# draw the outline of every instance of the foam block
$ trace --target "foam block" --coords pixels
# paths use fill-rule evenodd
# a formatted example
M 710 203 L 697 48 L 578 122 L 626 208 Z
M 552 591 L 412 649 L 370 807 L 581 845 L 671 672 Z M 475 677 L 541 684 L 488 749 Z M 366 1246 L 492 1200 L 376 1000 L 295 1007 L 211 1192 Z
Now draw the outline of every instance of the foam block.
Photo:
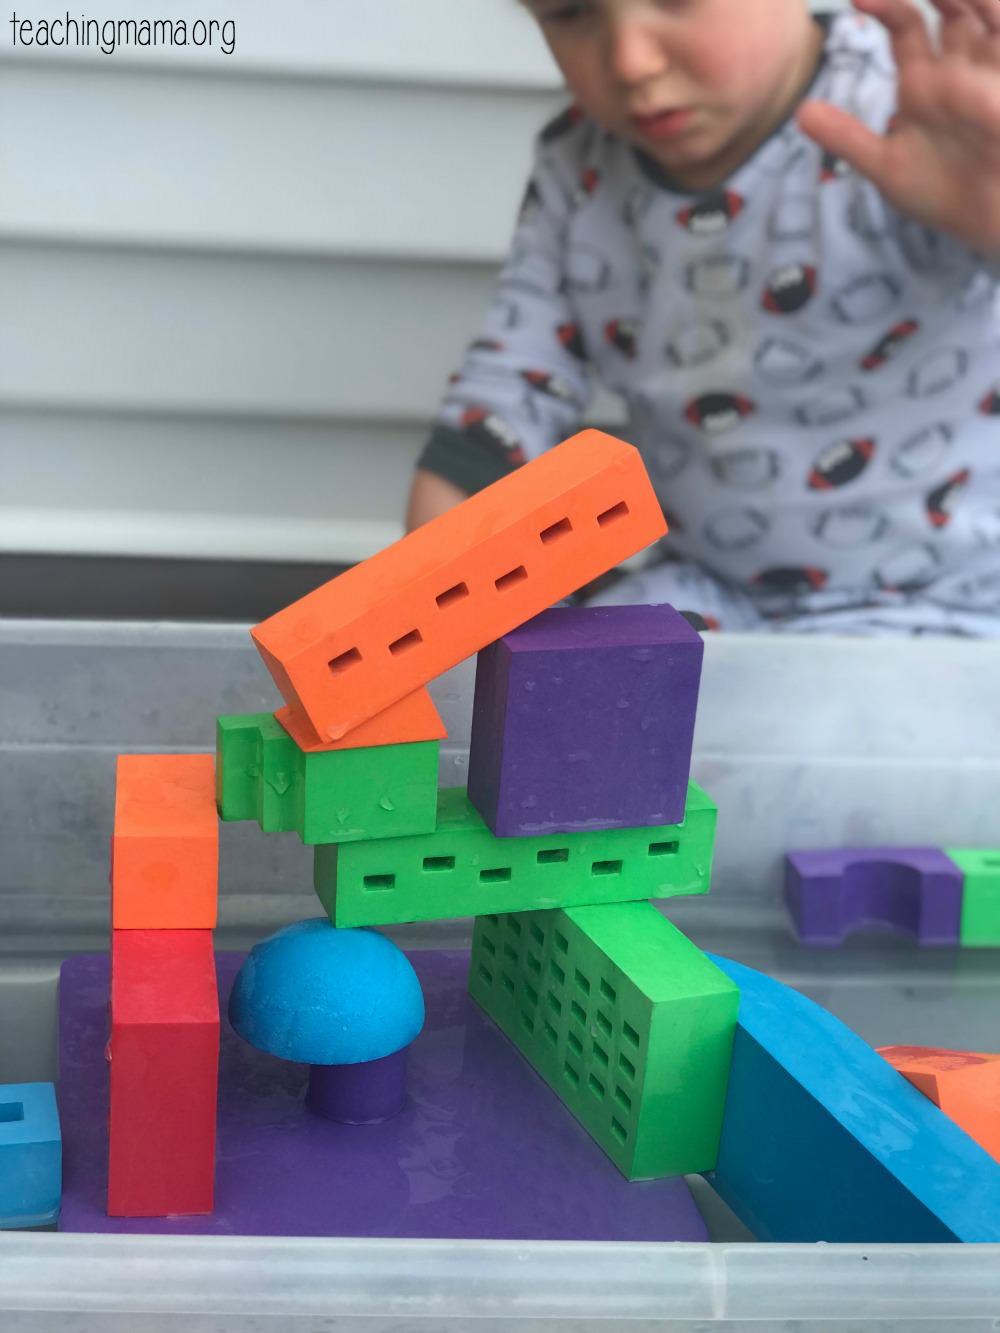
M 111 1034 L 107 1049 L 110 1072 L 108 1215 L 126 1217 L 211 1213 L 213 1203 L 216 1110 L 220 1031 L 218 997 L 211 932 L 206 930 L 118 930 L 112 931 Z
M 440 791 L 435 834 L 317 847 L 314 858 L 314 887 L 334 926 L 376 925 L 578 905 L 630 901 L 705 893 L 709 891 L 716 807 L 702 790 L 691 782 L 684 821 L 677 825 L 498 840 L 489 830 L 461 787 Z
M 186 1253 L 199 1253 L 199 1235 L 351 1237 L 472 1241 L 706 1241 L 708 1233 L 684 1177 L 673 1177 L 634 1187 L 620 1174 L 467 993 L 468 950 L 416 949 L 410 957 L 427 1000 L 427 1024 L 409 1050 L 407 1103 L 401 1114 L 383 1123 L 357 1127 L 334 1124 L 306 1108 L 309 1067 L 258 1052 L 223 1023 L 220 1074 L 216 1201 L 210 1216 L 118 1219 L 106 1216 L 107 1106 L 102 1054 L 108 995 L 107 955 L 73 955 L 62 964 L 58 988 L 60 1093 L 67 1167 L 59 1231 L 183 1236 Z M 221 952 L 216 958 L 223 1010 L 243 956 Z M 151 1333 L 148 1316 L 126 1317 L 114 1333 Z M 229 1320 L 229 1333 L 262 1331 L 262 1315 Z M 300 1322 L 277 1315 L 269 1333 L 306 1333 Z M 189 1320 L 190 1333 L 219 1329 L 219 1320 Z M 93 1333 L 99 1325 L 81 1314 L 73 1333 Z M 57 1333 L 43 1324 L 30 1333 Z M 484 1333 L 479 1320 L 471 1324 L 472 1333 Z
M 1000 948 L 1000 849 L 992 850 L 949 849 L 945 853 L 958 867 L 963 877 L 963 886 L 960 931 L 960 942 L 963 947 L 989 947 Z
M 380 746 L 445 739 L 447 731 L 427 689 L 422 687 L 348 733 L 341 741 L 325 741 L 312 727 L 307 717 L 289 704 L 279 709 L 273 715 L 304 752 Z
M 59 1216 L 61 1195 L 62 1155 L 60 1123 L 53 1083 L 0 1084 L 0 1229 L 27 1228 L 53 1224 Z
M 926 847 L 848 847 L 825 850 L 794 851 L 787 854 L 785 870 L 785 897 L 801 942 L 811 946 L 837 946 L 854 930 L 872 926 L 883 927 L 908 936 L 921 945 L 954 945 L 958 943 L 962 908 L 962 874 L 954 862 L 939 849 Z
M 226 821 L 256 818 L 264 832 L 296 831 L 306 845 L 388 838 L 432 832 L 436 822 L 439 741 L 431 741 L 358 748 L 339 746 L 304 752 L 274 715 L 263 713 L 219 717 L 216 726 L 219 815 Z
M 599 431 L 585 431 L 537 458 L 256 626 L 251 634 L 284 699 L 305 714 L 319 736 L 336 739 L 660 537 L 667 531 L 663 513 L 636 449 Z
M 216 925 L 218 892 L 218 820 L 215 801 L 214 757 L 206 754 L 130 754 L 119 756 L 117 764 L 115 811 L 111 848 L 112 924 L 115 929 L 211 929 Z
M 707 1171 L 716 1161 L 739 996 L 736 986 L 648 902 L 482 917 L 476 920 L 469 979 L 470 994 L 495 1021 L 629 1180 Z
M 649 606 L 580 607 L 549 610 L 480 651 L 477 668 L 468 783 L 469 797 L 496 836 L 508 837 L 679 823 L 683 820 L 704 644 L 700 635 L 670 605 Z
M 237 977 L 230 1001 L 229 1018 L 236 1031 L 254 1047 L 286 1060 L 325 1066 L 341 1066 L 376 1062 L 409 1046 L 424 1025 L 425 1009 L 419 982 L 406 955 L 392 942 L 374 930 L 336 930 L 322 917 L 288 925 L 255 945 Z
M 1000 1054 L 988 1054 L 909 1046 L 892 1046 L 879 1049 L 879 1053 L 902 1075 L 946 1114 L 995 1159 L 1000 1162 Z
M 740 989 L 740 1005 L 717 1168 L 708 1178 L 723 1198 L 760 1240 L 784 1242 L 1000 1242 L 1000 1166 L 955 1124 L 896 1073 L 881 1056 L 831 1014 L 792 989 L 743 965 L 709 955 Z

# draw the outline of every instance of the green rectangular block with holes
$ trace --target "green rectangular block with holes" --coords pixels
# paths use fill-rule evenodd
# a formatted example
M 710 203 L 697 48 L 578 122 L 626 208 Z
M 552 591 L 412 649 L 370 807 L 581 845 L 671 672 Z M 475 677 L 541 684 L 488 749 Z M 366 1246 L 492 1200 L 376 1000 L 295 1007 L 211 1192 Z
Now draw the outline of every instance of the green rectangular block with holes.
M 216 773 L 218 810 L 223 821 L 257 819 L 264 832 L 296 831 L 306 845 L 369 839 L 384 840 L 433 832 L 436 824 L 439 741 L 312 752 L 304 752 L 271 713 L 218 717 L 216 726 L 217 754 Z
M 698 894 L 709 890 L 717 807 L 697 785 L 691 782 L 682 824 L 529 837 L 496 838 L 468 798 L 464 788 L 443 789 L 439 796 L 436 831 L 431 835 L 317 848 L 314 861 L 314 887 L 334 926 L 346 927 L 477 916 L 482 914 Z
M 973 850 L 959 849 L 946 849 L 946 855 L 952 859 L 964 874 L 960 928 L 960 944 L 965 947 L 1000 947 L 1000 849 Z
M 716 1165 L 739 1001 L 738 987 L 649 902 L 560 909 L 549 912 L 485 916 L 476 921 L 470 964 L 469 993 L 511 1040 L 627 1178 L 635 1180 L 706 1171 Z

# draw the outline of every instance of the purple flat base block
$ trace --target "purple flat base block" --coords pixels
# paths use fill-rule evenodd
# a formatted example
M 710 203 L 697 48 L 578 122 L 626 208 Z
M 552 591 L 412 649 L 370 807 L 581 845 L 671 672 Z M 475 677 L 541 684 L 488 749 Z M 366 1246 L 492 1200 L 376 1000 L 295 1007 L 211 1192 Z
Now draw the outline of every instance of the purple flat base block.
M 786 854 L 785 897 L 801 943 L 825 948 L 840 945 L 852 930 L 868 927 L 883 927 L 906 935 L 922 946 L 956 945 L 959 939 L 963 889 L 963 873 L 941 849 L 917 847 L 879 847 L 797 851 Z
M 108 992 L 107 956 L 74 956 L 63 965 L 60 982 L 60 1103 L 64 1156 L 63 1200 L 58 1229 L 73 1232 L 343 1236 L 453 1239 L 703 1241 L 708 1234 L 684 1178 L 629 1184 L 508 1041 L 471 1002 L 466 991 L 468 952 L 432 951 L 408 954 L 425 992 L 427 1025 L 408 1050 L 407 1103 L 402 1113 L 382 1124 L 357 1127 L 334 1124 L 304 1106 L 308 1067 L 281 1061 L 247 1046 L 224 1020 L 221 1047 L 215 1212 L 208 1217 L 109 1219 L 105 1214 L 107 1162 L 107 1075 L 104 1054 Z M 244 955 L 221 953 L 217 958 L 221 1013 Z
M 563 607 L 549 610 L 481 651 L 478 658 L 468 778 L 468 796 L 496 836 L 527 836 L 680 823 L 684 816 L 704 644 L 702 638 L 672 606 Z
M 388 1056 L 358 1064 L 334 1066 L 313 1065 L 310 1069 L 307 1103 L 309 1110 L 330 1120 L 351 1125 L 368 1125 L 382 1123 L 401 1112 L 406 1102 L 407 1047 Z

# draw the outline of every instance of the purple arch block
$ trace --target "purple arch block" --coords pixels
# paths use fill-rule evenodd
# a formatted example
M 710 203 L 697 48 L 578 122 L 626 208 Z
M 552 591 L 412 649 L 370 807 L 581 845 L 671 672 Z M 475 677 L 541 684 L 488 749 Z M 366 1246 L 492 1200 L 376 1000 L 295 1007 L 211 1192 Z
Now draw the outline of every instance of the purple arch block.
M 817 947 L 837 947 L 852 931 L 867 927 L 882 927 L 910 937 L 923 946 L 950 946 L 959 942 L 964 875 L 942 850 L 928 847 L 847 847 L 824 850 L 800 850 L 787 853 L 785 867 L 785 898 L 801 943 Z

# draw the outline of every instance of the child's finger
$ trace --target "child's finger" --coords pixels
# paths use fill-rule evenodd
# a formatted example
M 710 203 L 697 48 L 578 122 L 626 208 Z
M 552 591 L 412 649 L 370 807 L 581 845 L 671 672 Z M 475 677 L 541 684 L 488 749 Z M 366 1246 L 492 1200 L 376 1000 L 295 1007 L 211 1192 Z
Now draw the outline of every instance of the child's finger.
M 994 83 L 981 76 L 951 81 L 942 87 L 938 110 L 953 120 L 956 135 L 974 146 L 984 172 L 1000 170 L 1000 83 Z
M 847 162 L 862 175 L 879 185 L 884 185 L 887 159 L 887 141 L 846 111 L 831 104 L 813 100 L 805 102 L 799 109 L 797 119 L 800 128 L 823 148 Z
M 976 64 L 1000 70 L 1000 0 L 967 0 L 982 26 L 982 33 L 973 44 L 971 56 Z
M 894 55 L 898 65 L 902 66 L 911 61 L 930 60 L 936 56 L 930 32 L 920 11 L 908 0 L 852 0 L 856 9 L 876 19 L 885 26 L 891 35 Z
M 931 0 L 942 17 L 939 41 L 942 52 L 947 56 L 971 59 L 975 56 L 986 34 L 986 29 L 975 7 L 966 0 Z
M 957 0 L 957 3 L 962 4 L 972 12 L 985 31 L 991 35 L 1000 35 L 1000 0 Z M 938 8 L 942 7 L 934 0 Z

